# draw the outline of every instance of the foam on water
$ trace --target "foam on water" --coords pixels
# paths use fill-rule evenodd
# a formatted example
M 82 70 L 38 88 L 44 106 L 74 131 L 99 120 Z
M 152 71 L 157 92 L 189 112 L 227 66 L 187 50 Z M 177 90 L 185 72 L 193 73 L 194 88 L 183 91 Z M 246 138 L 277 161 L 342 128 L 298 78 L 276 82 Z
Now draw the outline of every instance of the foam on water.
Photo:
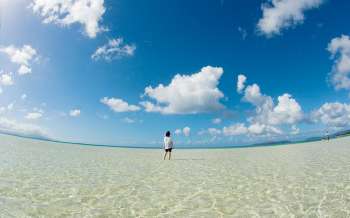
M 0 217 L 178 217 L 333 217 L 350 217 L 350 138 L 337 139 L 330 142 L 317 142 L 274 147 L 206 150 L 175 150 L 173 154 L 175 159 L 171 161 L 162 161 L 162 150 L 92 147 L 46 142 L 0 135 Z

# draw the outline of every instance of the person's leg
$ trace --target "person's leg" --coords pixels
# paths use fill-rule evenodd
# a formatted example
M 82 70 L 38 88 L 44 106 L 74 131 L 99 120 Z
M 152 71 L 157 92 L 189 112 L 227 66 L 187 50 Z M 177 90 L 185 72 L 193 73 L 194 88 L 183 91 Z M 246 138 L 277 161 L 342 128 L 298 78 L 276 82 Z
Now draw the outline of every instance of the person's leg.
M 171 154 L 172 152 L 170 150 L 169 155 L 169 161 L 171 158 Z
M 165 150 L 164 159 L 165 160 L 168 152 L 166 151 Z

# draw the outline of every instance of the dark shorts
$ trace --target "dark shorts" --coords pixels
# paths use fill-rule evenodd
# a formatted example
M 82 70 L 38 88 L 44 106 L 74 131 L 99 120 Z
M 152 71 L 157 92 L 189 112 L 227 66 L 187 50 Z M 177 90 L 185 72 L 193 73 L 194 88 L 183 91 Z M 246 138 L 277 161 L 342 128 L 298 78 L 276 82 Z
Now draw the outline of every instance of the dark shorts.
M 168 148 L 170 149 L 165 149 L 166 152 L 171 152 L 172 150 L 172 148 Z

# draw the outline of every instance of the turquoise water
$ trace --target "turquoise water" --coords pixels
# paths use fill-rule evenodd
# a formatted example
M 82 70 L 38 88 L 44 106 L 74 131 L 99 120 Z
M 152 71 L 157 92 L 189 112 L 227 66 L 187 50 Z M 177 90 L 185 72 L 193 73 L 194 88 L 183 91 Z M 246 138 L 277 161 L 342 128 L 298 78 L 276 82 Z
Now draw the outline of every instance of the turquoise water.
M 174 161 L 162 161 L 162 150 L 148 149 L 135 149 L 81 146 L 34 140 L 2 135 L 0 139 L 0 217 L 350 217 L 350 138 L 283 146 L 228 149 L 215 149 L 175 150 L 173 154 Z
M 176 149 L 218 149 L 241 148 L 259 147 L 272 146 L 278 146 L 292 143 L 294 144 L 305 143 L 315 141 L 320 141 L 319 138 L 321 137 L 317 137 L 317 139 L 309 140 L 307 141 L 300 139 L 292 141 L 269 142 L 253 144 L 248 143 L 244 143 L 232 145 L 214 145 L 216 144 L 208 145 L 193 144 L 189 145 L 176 145 Z M 42 138 L 38 138 L 7 133 L 1 133 L 0 131 L 0 136 L 14 136 L 19 138 L 36 140 L 51 143 L 56 143 L 74 145 L 86 146 L 105 147 L 119 148 L 152 149 L 159 149 L 163 146 L 161 142 L 158 146 L 152 145 L 145 146 L 139 145 L 123 145 L 101 144 L 97 144 L 77 142 L 72 142 L 56 140 L 47 138 L 48 139 Z

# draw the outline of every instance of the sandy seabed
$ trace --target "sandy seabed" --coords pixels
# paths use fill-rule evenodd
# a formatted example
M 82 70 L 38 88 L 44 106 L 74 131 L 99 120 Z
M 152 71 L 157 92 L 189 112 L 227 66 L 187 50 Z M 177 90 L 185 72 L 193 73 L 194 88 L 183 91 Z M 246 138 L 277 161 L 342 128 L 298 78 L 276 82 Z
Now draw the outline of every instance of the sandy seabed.
M 327 141 L 268 147 L 222 149 L 180 149 L 173 151 L 173 161 L 162 161 L 162 150 L 97 147 L 55 143 L 0 135 L 0 217 L 342 217 L 350 217 L 350 137 Z

